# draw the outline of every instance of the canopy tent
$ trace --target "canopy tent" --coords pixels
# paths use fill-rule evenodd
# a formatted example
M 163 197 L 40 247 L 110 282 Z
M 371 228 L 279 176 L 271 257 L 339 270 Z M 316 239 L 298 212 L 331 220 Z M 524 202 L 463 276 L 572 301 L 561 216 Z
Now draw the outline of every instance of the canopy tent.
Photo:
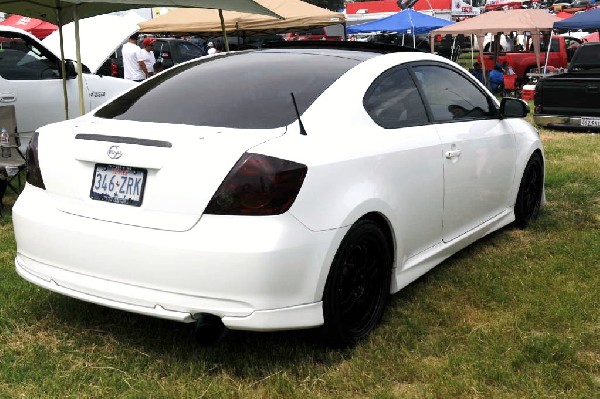
M 17 14 L 13 14 L 0 23 L 0 25 L 5 26 L 10 26 L 22 29 L 32 34 L 38 38 L 42 39 L 46 37 L 59 28 L 58 26 L 51 23 L 34 18 L 26 17 Z
M 269 16 L 231 11 L 223 11 L 224 27 L 227 32 L 240 31 L 283 31 L 303 27 L 315 27 L 331 25 L 345 22 L 345 17 L 343 13 L 333 12 L 299 0 L 256 0 L 260 4 L 276 13 L 284 18 L 283 20 Z M 148 21 L 139 24 L 141 32 L 201 32 L 206 33 L 219 32 L 223 29 L 219 23 L 219 16 L 216 9 L 174 9 L 165 14 Z
M 555 22 L 553 26 L 556 29 L 600 29 L 600 8 L 595 8 L 588 11 L 581 13 L 576 14 L 572 17 L 567 19 Z
M 59 27 L 61 58 L 64 61 L 62 24 L 74 21 L 76 47 L 80 113 L 84 114 L 82 69 L 80 53 L 79 30 L 79 18 L 94 16 L 111 12 L 127 10 L 138 7 L 152 7 L 156 6 L 175 7 L 194 7 L 218 9 L 223 23 L 222 10 L 229 10 L 254 13 L 281 18 L 277 14 L 253 0 L 102 0 L 98 1 L 92 0 L 0 0 L 0 8 L 3 12 L 14 13 L 38 18 L 47 21 L 56 23 Z M 63 92 L 66 118 L 68 119 L 68 103 L 66 87 L 66 67 L 62 62 Z
M 588 35 L 583 38 L 584 42 L 596 42 L 600 41 L 600 36 L 599 32 L 595 32 Z
M 185 7 L 206 8 L 238 11 L 272 16 L 276 18 L 280 16 L 253 0 L 102 0 L 98 1 L 94 0 L 0 0 L 0 10 L 7 13 L 15 13 L 55 23 L 60 25 L 82 18 L 118 11 L 129 10 L 133 8 L 146 7 Z
M 348 33 L 367 33 L 380 31 L 416 34 L 422 34 L 430 32 L 432 30 L 452 24 L 454 22 L 443 19 L 434 17 L 411 9 L 406 9 L 391 16 L 384 18 L 375 21 L 348 27 Z
M 513 9 L 504 11 L 491 11 L 457 23 L 431 31 L 431 36 L 451 34 L 453 35 L 464 34 L 476 35 L 479 47 L 480 59 L 483 60 L 484 37 L 488 33 L 494 33 L 499 40 L 499 33 L 516 32 L 522 34 L 526 32 L 530 33 L 532 37 L 537 66 L 540 68 L 540 34 L 551 32 L 554 24 L 560 19 L 544 10 L 540 9 Z M 482 66 L 485 74 L 485 63 L 482 62 Z M 431 40 L 432 48 L 432 53 L 434 40 Z
M 556 14 L 555 15 L 555 16 L 561 19 L 565 19 L 570 18 L 574 16 L 574 14 L 562 11 Z

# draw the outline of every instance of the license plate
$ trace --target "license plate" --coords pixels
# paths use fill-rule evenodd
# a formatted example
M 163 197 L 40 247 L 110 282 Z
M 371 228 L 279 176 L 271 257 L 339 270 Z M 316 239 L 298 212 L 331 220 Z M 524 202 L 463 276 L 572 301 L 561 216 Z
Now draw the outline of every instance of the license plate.
M 90 198 L 97 200 L 120 204 L 136 206 L 141 206 L 144 191 L 146 176 L 146 170 L 144 169 L 116 165 L 96 164 L 95 167 L 92 186 L 90 192 Z
M 600 118 L 594 118 L 582 117 L 581 120 L 581 126 L 592 127 L 600 127 Z

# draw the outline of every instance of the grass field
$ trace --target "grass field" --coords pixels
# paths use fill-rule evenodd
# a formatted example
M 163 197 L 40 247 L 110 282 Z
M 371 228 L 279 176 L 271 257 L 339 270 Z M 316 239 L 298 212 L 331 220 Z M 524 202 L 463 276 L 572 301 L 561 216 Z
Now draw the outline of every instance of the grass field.
M 542 132 L 547 158 L 547 205 L 538 220 L 527 230 L 504 228 L 457 254 L 393 297 L 379 328 L 365 341 L 351 350 L 332 350 L 319 345 L 313 332 L 262 333 L 231 332 L 218 346 L 210 348 L 196 347 L 190 336 L 188 326 L 103 308 L 39 289 L 18 277 L 13 266 L 15 250 L 9 206 L 0 223 L 0 398 L 262 398 L 271 397 L 294 398 L 600 398 L 600 135 Z

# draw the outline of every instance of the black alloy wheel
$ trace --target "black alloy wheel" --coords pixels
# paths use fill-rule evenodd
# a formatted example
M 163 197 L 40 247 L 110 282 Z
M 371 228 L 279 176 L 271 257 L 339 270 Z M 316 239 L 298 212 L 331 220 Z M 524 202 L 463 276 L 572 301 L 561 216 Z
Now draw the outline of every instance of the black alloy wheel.
M 514 209 L 516 219 L 515 223 L 518 227 L 523 228 L 527 227 L 529 223 L 536 219 L 539 213 L 542 198 L 544 177 L 543 170 L 543 162 L 540 154 L 536 152 L 531 157 L 526 165 L 520 185 Z
M 390 292 L 392 261 L 392 250 L 384 232 L 375 222 L 366 219 L 359 221 L 352 226 L 342 241 L 332 264 L 325 287 L 323 299 L 324 321 L 324 331 L 328 344 L 341 348 L 351 346 L 369 334 L 381 320 Z

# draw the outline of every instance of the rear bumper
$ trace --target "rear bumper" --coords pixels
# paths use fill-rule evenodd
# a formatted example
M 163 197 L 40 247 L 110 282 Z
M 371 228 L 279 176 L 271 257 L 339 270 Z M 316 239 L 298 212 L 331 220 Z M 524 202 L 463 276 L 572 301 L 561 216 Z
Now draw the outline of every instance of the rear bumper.
M 227 328 L 261 331 L 314 327 L 323 323 L 321 300 L 322 290 L 342 229 L 313 233 L 288 214 L 271 217 L 234 217 L 206 216 L 192 229 L 186 232 L 171 232 L 106 222 L 72 215 L 56 210 L 47 199 L 44 191 L 28 185 L 13 208 L 13 219 L 17 244 L 16 270 L 26 280 L 52 291 L 97 304 L 136 313 L 183 322 L 193 322 L 199 313 L 207 313 L 219 316 Z
M 24 263 L 35 264 L 36 262 L 18 255 L 15 260 L 16 270 L 21 277 L 30 282 L 46 289 L 68 296 L 85 301 L 108 307 L 154 317 L 187 323 L 195 321 L 195 314 L 167 309 L 159 304 L 148 306 L 123 302 L 109 298 L 119 296 L 119 292 L 127 291 L 139 298 L 152 297 L 154 302 L 162 303 L 167 305 L 183 301 L 189 304 L 195 299 L 175 294 L 159 293 L 155 291 L 97 279 L 87 276 L 77 276 L 78 280 L 90 280 L 81 288 L 82 291 L 66 286 L 71 278 L 67 276 L 52 277 L 39 275 L 28 268 Z M 224 325 L 230 329 L 261 331 L 285 330 L 311 327 L 323 324 L 322 301 L 298 306 L 260 311 L 253 311 L 247 316 L 240 317 L 232 316 L 223 316 L 221 319 Z M 88 293 L 91 286 L 95 287 L 94 291 L 108 298 Z M 37 264 L 37 269 L 48 267 Z M 57 274 L 55 270 L 53 275 Z
M 600 126 L 581 126 L 583 116 L 571 116 L 549 115 L 534 114 L 533 118 L 536 124 L 544 127 L 566 129 L 586 131 L 600 131 Z

